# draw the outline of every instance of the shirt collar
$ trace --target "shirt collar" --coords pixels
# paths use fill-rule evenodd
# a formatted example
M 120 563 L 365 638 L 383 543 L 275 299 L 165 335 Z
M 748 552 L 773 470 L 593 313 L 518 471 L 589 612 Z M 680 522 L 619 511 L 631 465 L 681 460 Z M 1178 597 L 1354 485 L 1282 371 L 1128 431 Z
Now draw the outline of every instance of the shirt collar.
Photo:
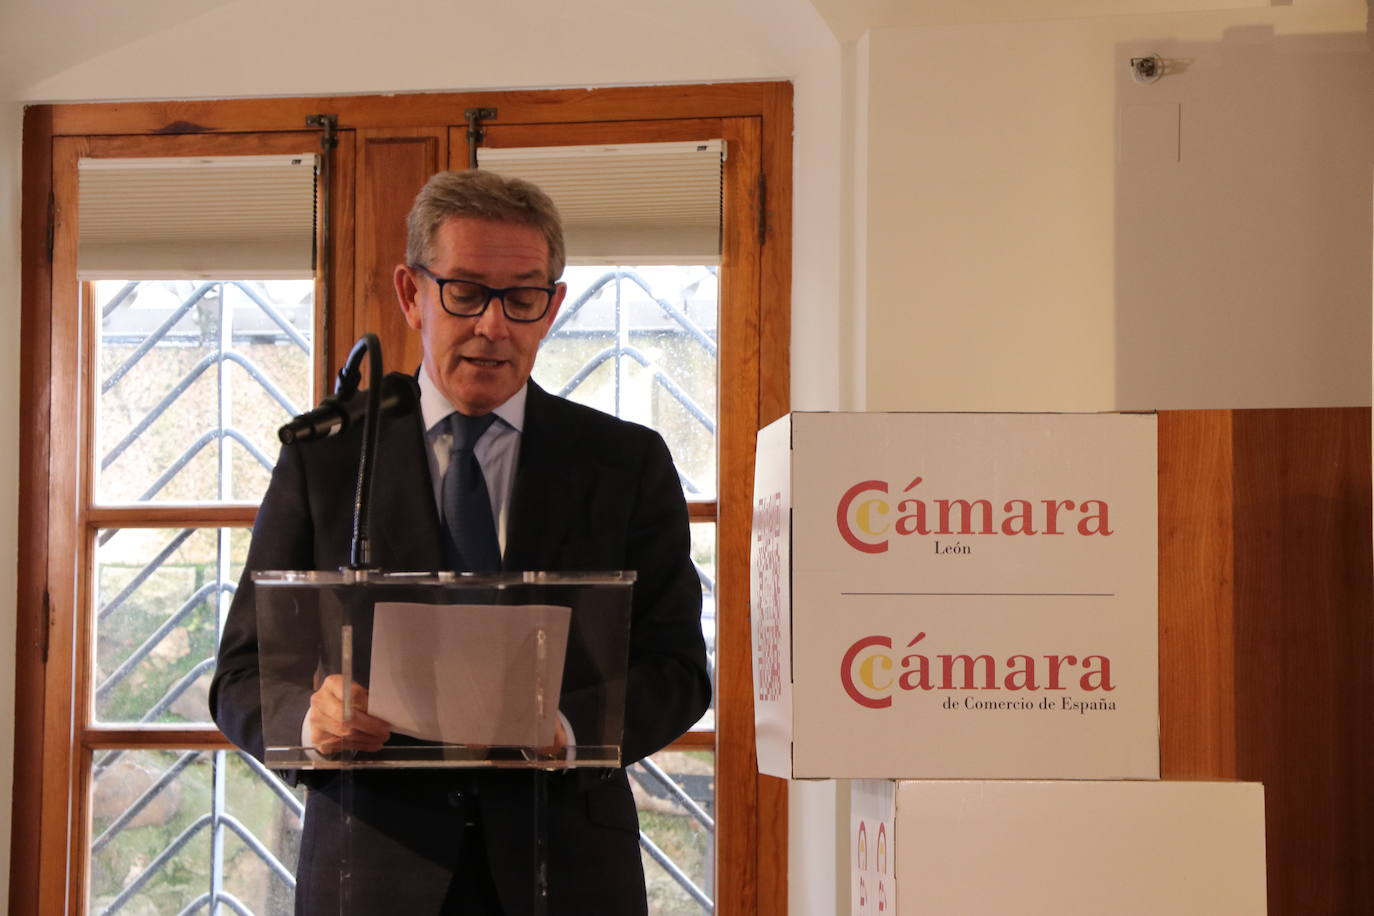
M 433 382 L 427 370 L 422 366 L 417 374 L 421 396 L 422 419 L 427 433 L 434 433 L 436 425 L 443 423 L 455 409 Z M 496 416 L 518 432 L 523 430 L 528 384 L 521 386 L 513 396 L 493 411 Z

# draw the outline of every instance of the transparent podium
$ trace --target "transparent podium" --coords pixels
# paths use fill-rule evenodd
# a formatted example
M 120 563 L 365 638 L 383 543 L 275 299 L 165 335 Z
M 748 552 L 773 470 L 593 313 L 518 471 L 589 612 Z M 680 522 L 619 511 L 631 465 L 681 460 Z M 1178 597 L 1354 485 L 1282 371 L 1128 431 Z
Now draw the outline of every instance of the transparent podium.
M 361 914 L 406 907 L 378 894 L 389 884 L 424 897 L 424 881 L 433 883 L 440 912 L 445 888 L 454 883 L 455 829 L 460 832 L 480 808 L 483 829 L 514 841 L 500 848 L 529 876 L 529 913 L 539 916 L 548 910 L 549 797 L 569 780 L 601 778 L 596 770 L 620 766 L 633 572 L 580 573 L 420 574 L 346 570 L 254 573 L 265 763 L 307 784 L 314 798 L 309 802 L 297 892 L 312 895 L 305 912 Z M 345 722 L 362 713 L 390 723 L 391 737 L 376 751 L 348 750 L 327 754 L 311 746 L 305 724 L 312 696 L 331 676 L 340 684 Z M 528 832 L 509 824 L 527 817 Z M 499 803 L 501 824 L 489 823 Z

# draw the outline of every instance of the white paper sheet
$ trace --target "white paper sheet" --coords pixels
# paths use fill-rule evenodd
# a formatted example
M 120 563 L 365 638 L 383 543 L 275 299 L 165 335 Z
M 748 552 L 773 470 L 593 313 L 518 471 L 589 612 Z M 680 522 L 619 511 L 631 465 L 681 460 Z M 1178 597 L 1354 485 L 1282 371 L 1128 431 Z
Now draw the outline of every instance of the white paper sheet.
M 555 732 L 571 608 L 547 605 L 440 605 L 386 602 L 375 605 L 368 712 L 391 723 L 394 732 L 448 744 L 544 747 L 552 745 Z

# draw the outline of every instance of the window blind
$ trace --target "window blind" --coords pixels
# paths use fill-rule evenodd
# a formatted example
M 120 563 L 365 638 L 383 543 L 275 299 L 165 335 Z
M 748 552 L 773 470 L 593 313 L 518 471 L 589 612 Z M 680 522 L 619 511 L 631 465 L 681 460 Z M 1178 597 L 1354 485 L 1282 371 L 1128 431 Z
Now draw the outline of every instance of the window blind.
M 613 145 L 527 148 L 479 148 L 479 167 L 534 182 L 550 194 L 562 214 L 570 264 L 719 264 L 720 258 L 721 208 L 721 166 L 726 144 L 722 140 Z
M 78 270 L 82 279 L 250 278 L 263 279 L 311 277 L 313 270 L 315 229 L 316 153 L 294 155 L 176 158 L 81 159 L 79 163 L 79 235 Z

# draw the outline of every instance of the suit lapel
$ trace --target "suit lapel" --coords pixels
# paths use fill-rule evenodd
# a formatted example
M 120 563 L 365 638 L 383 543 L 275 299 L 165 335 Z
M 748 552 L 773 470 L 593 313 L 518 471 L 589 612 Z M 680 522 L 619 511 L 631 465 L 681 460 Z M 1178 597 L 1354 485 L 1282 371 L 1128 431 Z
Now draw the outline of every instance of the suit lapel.
M 578 431 L 560 409 L 561 401 L 530 381 L 526 406 L 526 415 L 509 515 L 504 567 L 509 570 L 539 570 L 553 568 L 557 563 L 570 528 L 594 491 L 597 473 L 578 447 Z
M 391 571 L 430 571 L 444 568 L 441 527 L 434 499 L 421 419 L 418 407 L 412 416 L 384 420 L 379 435 L 379 455 L 372 496 L 372 556 L 375 564 Z

